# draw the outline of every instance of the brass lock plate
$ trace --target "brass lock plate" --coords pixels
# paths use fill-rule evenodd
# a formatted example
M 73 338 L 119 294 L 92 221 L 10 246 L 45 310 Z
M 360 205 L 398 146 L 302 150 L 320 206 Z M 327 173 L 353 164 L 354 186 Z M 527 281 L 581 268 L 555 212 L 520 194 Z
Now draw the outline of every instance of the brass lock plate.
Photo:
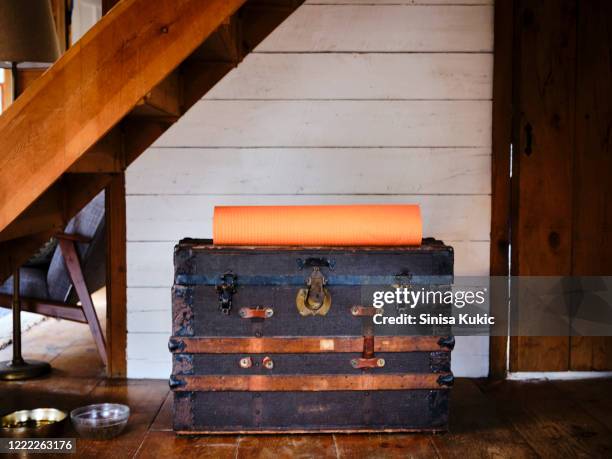
M 299 289 L 296 298 L 296 305 L 299 313 L 303 316 L 326 315 L 331 307 L 331 295 L 325 286 L 327 281 L 318 267 L 314 267 L 312 272 L 306 281 L 307 288 L 303 288 Z

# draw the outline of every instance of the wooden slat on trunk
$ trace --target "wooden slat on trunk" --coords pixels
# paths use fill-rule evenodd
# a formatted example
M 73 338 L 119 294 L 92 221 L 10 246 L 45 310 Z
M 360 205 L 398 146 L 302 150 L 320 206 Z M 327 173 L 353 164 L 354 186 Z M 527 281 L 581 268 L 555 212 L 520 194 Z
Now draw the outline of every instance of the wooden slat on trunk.
M 179 382 L 174 391 L 304 391 L 356 391 L 389 390 L 438 389 L 448 389 L 449 387 L 439 383 L 440 378 L 450 374 L 444 374 L 416 374 L 376 375 L 372 374 L 354 375 L 323 375 L 270 376 L 264 375 L 234 376 L 174 376 L 173 379 Z
M 364 349 L 364 337 L 267 337 L 257 338 L 188 338 L 174 337 L 170 339 L 174 353 L 273 353 L 277 352 L 290 353 L 360 352 Z M 376 337 L 374 343 L 374 352 L 394 352 L 437 351 L 444 350 L 445 346 L 440 344 L 441 337 L 431 336 L 395 336 L 393 337 Z

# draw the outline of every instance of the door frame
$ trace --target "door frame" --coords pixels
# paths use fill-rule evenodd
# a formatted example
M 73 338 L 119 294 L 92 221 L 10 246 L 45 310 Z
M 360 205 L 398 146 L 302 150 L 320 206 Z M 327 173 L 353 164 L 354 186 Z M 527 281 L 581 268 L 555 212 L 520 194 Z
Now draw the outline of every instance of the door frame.
M 515 2 L 511 0 L 496 0 L 494 7 L 494 49 L 493 72 L 492 117 L 491 208 L 490 276 L 509 276 L 509 246 L 510 242 L 511 198 L 510 170 L 513 121 L 512 110 L 513 97 L 514 28 Z M 505 378 L 508 371 L 508 358 L 509 336 L 490 336 L 489 376 L 493 378 Z M 491 304 L 491 315 L 495 317 L 507 313 L 509 293 L 504 285 L 499 287 L 505 291 L 492 291 L 490 297 L 495 299 Z

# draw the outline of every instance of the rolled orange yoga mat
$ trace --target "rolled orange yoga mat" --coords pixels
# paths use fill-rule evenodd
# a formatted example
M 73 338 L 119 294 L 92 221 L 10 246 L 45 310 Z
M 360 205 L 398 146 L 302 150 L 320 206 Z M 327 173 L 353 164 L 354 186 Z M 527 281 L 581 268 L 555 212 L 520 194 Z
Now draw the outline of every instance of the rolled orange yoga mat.
M 268 246 L 272 245 L 307 246 L 395 246 L 420 245 L 422 237 L 422 223 L 419 205 L 329 205 L 327 206 L 227 206 L 215 207 L 213 222 L 213 242 L 217 245 L 251 245 Z

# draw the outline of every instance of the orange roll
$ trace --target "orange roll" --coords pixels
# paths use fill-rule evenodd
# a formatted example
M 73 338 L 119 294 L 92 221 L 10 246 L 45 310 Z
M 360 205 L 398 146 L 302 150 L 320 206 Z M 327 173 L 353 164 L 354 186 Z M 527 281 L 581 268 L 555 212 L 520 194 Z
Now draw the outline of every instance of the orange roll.
M 422 223 L 419 205 L 333 205 L 321 206 L 314 206 L 222 206 L 214 208 L 213 229 L 213 240 L 216 245 L 301 246 L 397 246 L 420 245 L 422 237 Z

